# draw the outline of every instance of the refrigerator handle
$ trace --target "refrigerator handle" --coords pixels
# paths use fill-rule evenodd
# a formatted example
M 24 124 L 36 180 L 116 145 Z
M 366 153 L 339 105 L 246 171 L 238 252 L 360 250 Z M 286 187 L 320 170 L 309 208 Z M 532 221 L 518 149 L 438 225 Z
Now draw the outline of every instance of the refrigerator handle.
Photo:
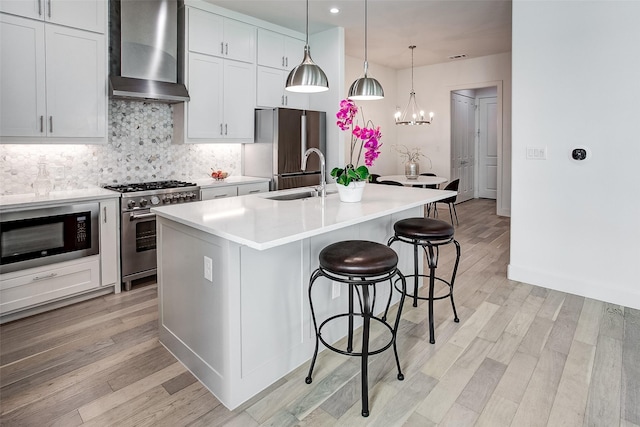
M 307 119 L 306 114 L 302 113 L 304 114 L 301 117 L 301 158 L 304 158 L 304 154 L 306 153 L 307 149 Z

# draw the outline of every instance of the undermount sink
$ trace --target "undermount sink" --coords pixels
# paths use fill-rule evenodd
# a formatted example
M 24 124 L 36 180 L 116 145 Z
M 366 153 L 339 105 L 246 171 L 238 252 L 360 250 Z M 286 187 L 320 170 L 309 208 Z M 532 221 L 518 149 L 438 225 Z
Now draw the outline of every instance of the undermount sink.
M 275 195 L 269 197 L 265 197 L 266 199 L 282 201 L 295 200 L 304 199 L 308 198 L 319 197 L 319 192 L 312 190 L 305 190 L 305 191 L 286 194 Z M 326 191 L 326 195 L 334 194 L 336 192 L 332 192 Z

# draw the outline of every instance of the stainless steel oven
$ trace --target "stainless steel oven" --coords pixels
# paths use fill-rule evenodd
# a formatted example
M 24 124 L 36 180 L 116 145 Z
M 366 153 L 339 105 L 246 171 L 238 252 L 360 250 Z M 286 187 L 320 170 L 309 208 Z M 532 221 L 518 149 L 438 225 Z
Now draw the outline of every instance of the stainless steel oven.
M 0 274 L 59 262 L 94 255 L 99 253 L 99 230 L 98 225 L 99 203 L 78 204 L 55 206 L 38 209 L 2 213 L 0 229 Z
M 124 285 L 124 290 L 130 290 L 133 280 L 139 279 L 156 274 L 157 269 L 156 250 L 156 223 L 155 214 L 150 212 L 150 207 L 167 204 L 191 202 L 200 200 L 200 189 L 196 184 L 179 181 L 160 181 L 154 182 L 130 184 L 114 186 L 106 186 L 105 188 L 122 193 L 121 202 L 121 279 Z

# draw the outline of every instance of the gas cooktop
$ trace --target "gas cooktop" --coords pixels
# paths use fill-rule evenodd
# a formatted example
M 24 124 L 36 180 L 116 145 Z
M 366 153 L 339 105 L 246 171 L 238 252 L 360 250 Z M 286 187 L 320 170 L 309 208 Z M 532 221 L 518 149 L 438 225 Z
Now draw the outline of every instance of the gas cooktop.
M 167 181 L 162 181 L 138 183 L 125 184 L 121 185 L 107 186 L 103 188 L 123 193 L 128 193 L 145 191 L 160 190 L 191 187 L 196 187 L 198 184 L 181 181 L 173 180 L 165 180 Z

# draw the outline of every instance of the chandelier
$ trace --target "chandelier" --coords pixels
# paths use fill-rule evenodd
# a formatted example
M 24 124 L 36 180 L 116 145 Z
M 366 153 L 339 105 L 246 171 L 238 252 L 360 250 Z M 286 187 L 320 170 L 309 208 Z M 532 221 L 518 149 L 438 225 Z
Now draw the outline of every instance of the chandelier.
M 430 119 L 426 120 L 424 110 L 420 109 L 417 103 L 414 89 L 413 80 L 414 82 L 413 73 L 414 66 L 413 63 L 413 52 L 416 46 L 412 45 L 408 47 L 411 49 L 411 57 L 412 61 L 411 66 L 411 90 L 409 100 L 407 106 L 404 111 L 405 112 L 401 114 L 399 106 L 395 114 L 395 121 L 397 125 L 418 125 L 431 124 L 434 115 L 432 111 L 428 114 Z

